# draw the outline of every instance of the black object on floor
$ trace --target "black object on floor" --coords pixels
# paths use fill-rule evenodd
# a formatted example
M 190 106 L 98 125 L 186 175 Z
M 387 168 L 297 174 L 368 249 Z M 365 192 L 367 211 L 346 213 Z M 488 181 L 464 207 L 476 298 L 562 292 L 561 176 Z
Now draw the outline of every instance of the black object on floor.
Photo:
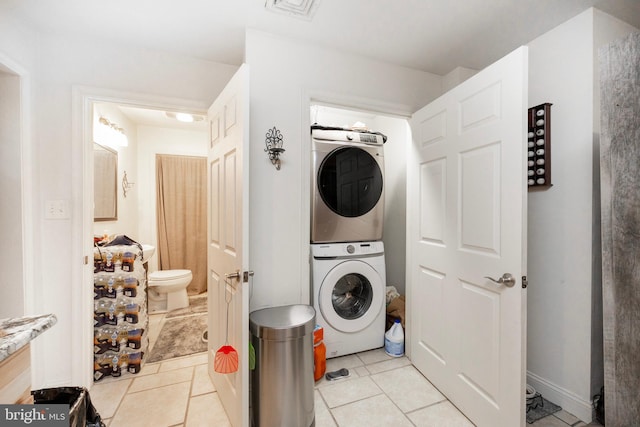
M 593 398 L 593 404 L 595 411 L 596 420 L 604 426 L 605 424 L 605 395 L 604 386 L 601 386 L 600 394 L 596 394 Z
M 65 387 L 50 388 L 31 391 L 35 404 L 69 404 L 69 425 L 74 427 L 78 426 L 87 427 L 106 427 L 98 412 L 90 400 L 89 391 L 83 387 L 73 387 L 69 386 Z
M 348 370 L 349 369 L 343 368 L 336 371 L 328 372 L 325 374 L 325 378 L 329 381 L 331 381 L 351 376 Z
M 527 399 L 527 410 L 526 417 L 527 423 L 531 424 L 540 419 L 550 415 L 561 410 L 562 408 L 549 401 L 544 398 L 537 392 L 534 397 Z

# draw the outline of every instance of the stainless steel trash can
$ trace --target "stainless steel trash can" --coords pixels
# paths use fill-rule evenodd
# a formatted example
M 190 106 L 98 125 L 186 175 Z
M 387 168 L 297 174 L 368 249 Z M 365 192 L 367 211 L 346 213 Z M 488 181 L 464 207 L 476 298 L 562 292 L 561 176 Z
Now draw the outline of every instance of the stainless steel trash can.
M 309 305 L 289 305 L 258 310 L 250 313 L 250 327 L 252 344 L 255 350 L 256 365 L 251 378 L 252 425 L 256 427 L 306 427 L 315 426 L 313 362 L 313 330 L 315 326 L 315 310 Z

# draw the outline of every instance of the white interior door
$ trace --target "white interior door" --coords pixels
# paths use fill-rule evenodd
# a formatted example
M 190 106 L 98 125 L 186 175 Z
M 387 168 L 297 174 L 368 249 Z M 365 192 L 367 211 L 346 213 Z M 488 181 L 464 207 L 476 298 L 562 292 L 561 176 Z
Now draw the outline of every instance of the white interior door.
M 522 276 L 526 276 L 526 150 L 528 73 L 528 51 L 524 46 L 505 57 L 415 113 L 411 120 L 413 141 L 408 160 L 408 205 L 407 252 L 410 328 L 408 332 L 410 356 L 416 367 L 478 426 L 509 427 L 525 425 L 526 291 L 522 286 Z M 495 283 L 484 276 L 498 278 L 509 272 L 516 280 L 512 287 Z
M 209 318 L 208 325 L 209 373 L 233 427 L 247 427 L 249 423 L 248 355 L 249 329 L 248 321 L 249 313 L 248 291 L 244 287 L 243 272 L 248 271 L 248 244 L 249 126 L 249 73 L 247 65 L 242 65 L 209 109 L 208 114 L 211 129 L 208 156 L 208 278 Z M 216 352 L 226 341 L 236 349 L 239 357 L 239 367 L 237 373 L 221 374 L 214 371 L 214 358 Z M 237 278 L 225 278 L 230 274 L 239 273 Z M 229 312 L 227 317 L 227 302 L 230 298 Z

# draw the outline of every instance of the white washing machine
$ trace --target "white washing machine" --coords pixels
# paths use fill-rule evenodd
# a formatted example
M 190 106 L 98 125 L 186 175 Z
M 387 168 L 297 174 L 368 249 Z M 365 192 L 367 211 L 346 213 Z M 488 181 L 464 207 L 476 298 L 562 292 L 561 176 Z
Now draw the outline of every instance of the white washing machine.
M 383 242 L 379 241 L 365 242 L 318 244 L 311 244 L 312 260 L 312 291 L 313 305 L 316 311 L 316 322 L 324 328 L 324 340 L 327 358 L 335 357 L 382 347 L 384 342 L 386 312 L 385 308 L 386 276 Z
M 312 130 L 312 154 L 313 170 L 311 194 L 311 243 L 319 243 L 373 241 L 382 239 L 384 204 L 384 174 L 383 145 L 387 137 L 379 133 L 329 128 L 313 125 Z

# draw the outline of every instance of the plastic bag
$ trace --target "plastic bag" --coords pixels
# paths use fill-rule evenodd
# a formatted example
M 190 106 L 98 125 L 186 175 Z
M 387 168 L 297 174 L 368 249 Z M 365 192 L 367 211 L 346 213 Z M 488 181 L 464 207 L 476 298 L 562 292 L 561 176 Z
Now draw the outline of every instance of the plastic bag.
M 59 387 L 31 391 L 35 404 L 69 404 L 69 423 L 70 427 L 106 427 L 96 409 L 91 402 L 88 390 L 83 387 Z

